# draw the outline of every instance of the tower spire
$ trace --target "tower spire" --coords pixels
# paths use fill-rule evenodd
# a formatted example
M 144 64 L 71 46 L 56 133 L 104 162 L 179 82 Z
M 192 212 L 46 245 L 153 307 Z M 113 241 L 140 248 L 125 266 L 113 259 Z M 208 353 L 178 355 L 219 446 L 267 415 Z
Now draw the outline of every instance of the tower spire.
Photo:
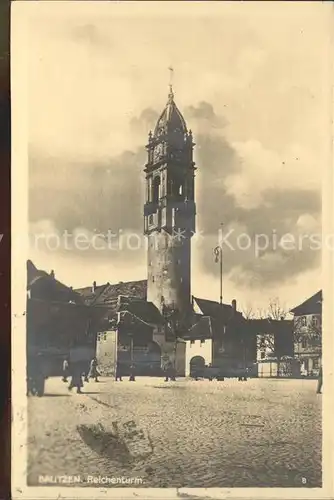
M 173 67 L 169 66 L 171 67 L 168 68 L 170 73 L 169 80 L 169 96 L 168 94 L 169 100 L 173 100 L 174 96 L 173 87 L 173 81 L 174 71 Z

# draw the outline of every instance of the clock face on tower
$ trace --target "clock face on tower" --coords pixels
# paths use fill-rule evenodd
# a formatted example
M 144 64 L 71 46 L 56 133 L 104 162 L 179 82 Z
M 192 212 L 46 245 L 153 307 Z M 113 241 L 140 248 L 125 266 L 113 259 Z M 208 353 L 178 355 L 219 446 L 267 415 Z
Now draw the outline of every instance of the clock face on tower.
M 164 144 L 160 143 L 155 147 L 154 152 L 154 161 L 159 161 L 163 154 L 163 145 Z

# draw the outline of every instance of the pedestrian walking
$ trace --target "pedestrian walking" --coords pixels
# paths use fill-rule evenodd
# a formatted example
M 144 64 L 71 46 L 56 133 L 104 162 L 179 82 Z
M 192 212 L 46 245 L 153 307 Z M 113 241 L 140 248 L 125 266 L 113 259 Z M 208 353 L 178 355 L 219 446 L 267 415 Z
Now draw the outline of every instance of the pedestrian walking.
M 67 358 L 65 358 L 63 362 L 63 376 L 62 380 L 63 382 L 67 382 L 68 381 L 69 371 L 69 363 Z
M 93 378 L 95 379 L 95 382 L 99 382 L 98 377 L 100 374 L 97 369 L 97 359 L 94 357 L 91 361 L 90 365 L 90 369 L 88 375 L 88 379 Z
M 70 392 L 75 387 L 77 388 L 77 392 L 78 394 L 82 393 L 81 388 L 83 387 L 82 374 L 80 363 L 75 363 L 71 368 L 71 381 L 69 386 L 68 388 Z
M 172 365 L 172 363 L 170 362 L 168 362 L 165 367 L 165 382 L 168 382 L 169 380 L 173 380 Z
M 323 393 L 322 392 L 323 376 L 322 365 L 319 370 L 318 381 L 317 385 L 317 389 L 316 393 L 319 394 Z

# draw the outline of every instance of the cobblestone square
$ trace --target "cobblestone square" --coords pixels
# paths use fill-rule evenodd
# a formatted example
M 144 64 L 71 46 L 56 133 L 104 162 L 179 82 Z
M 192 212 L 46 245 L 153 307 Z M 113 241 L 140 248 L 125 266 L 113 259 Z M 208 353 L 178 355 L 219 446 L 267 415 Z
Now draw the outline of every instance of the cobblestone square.
M 30 397 L 28 403 L 28 485 L 38 485 L 40 476 L 80 476 L 80 482 L 70 486 L 94 486 L 88 478 L 108 477 L 139 478 L 141 483 L 137 487 L 321 487 L 321 395 L 316 395 L 316 380 L 251 379 L 246 382 L 227 380 L 223 382 L 195 381 L 181 379 L 174 382 L 165 382 L 161 379 L 142 377 L 133 382 L 117 382 L 103 377 L 99 383 L 90 382 L 84 386 L 84 394 L 71 393 L 59 378 L 51 378 L 46 381 L 46 395 L 41 398 Z M 131 456 L 131 448 L 116 443 L 103 450 L 83 438 L 78 428 L 100 424 L 105 431 L 112 433 L 115 426 L 134 420 L 138 430 L 148 437 L 153 451 L 144 457 Z

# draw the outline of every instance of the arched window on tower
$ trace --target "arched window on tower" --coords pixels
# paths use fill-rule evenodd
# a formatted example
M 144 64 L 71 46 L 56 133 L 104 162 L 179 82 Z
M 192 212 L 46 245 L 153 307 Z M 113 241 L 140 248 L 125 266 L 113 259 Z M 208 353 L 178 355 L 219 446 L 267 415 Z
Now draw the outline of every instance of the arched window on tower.
M 157 204 L 161 196 L 161 192 L 160 176 L 156 176 L 154 179 L 153 184 L 153 186 L 152 201 Z
M 148 202 L 151 202 L 152 200 L 152 178 L 151 176 L 148 180 L 147 185 L 147 198 Z

